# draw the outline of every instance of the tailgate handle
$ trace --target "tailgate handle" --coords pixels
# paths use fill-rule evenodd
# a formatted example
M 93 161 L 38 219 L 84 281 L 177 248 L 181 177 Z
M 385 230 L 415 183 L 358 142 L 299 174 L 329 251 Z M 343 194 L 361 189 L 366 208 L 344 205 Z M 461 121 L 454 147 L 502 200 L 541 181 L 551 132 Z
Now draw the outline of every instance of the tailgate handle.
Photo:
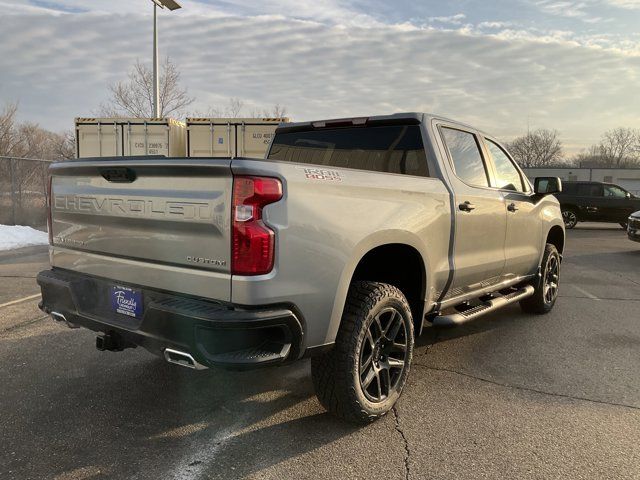
M 101 174 L 107 181 L 117 183 L 131 183 L 136 179 L 136 175 L 134 171 L 128 168 L 105 168 L 100 170 Z

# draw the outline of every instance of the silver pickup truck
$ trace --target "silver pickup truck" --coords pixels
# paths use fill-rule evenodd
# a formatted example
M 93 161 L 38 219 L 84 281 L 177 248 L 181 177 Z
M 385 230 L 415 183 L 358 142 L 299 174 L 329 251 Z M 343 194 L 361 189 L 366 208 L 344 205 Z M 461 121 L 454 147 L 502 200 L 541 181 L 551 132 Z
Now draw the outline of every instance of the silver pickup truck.
M 318 398 L 327 409 L 346 420 L 365 423 L 386 414 L 398 399 L 408 376 L 415 338 L 425 328 L 455 326 L 517 301 L 526 312 L 547 313 L 556 301 L 565 233 L 558 201 L 551 194 L 561 191 L 561 181 L 553 177 L 537 178 L 533 187 L 499 141 L 469 126 L 425 113 L 400 114 L 280 125 L 265 159 L 199 159 L 143 157 L 84 159 L 53 164 L 50 171 L 50 269 L 37 275 L 42 291 L 41 308 L 56 320 L 97 331 L 97 348 L 114 352 L 139 345 L 175 364 L 197 369 L 218 366 L 241 368 L 280 364 L 311 356 L 312 375 Z

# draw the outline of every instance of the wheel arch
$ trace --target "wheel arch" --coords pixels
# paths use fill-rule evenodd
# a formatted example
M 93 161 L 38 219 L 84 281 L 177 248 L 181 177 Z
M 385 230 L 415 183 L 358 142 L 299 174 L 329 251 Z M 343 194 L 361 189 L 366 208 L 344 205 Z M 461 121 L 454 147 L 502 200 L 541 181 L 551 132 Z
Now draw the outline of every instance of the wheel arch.
M 377 246 L 365 254 L 360 260 L 352 276 L 351 282 L 360 280 L 381 282 L 393 285 L 402 291 L 410 305 L 415 326 L 420 327 L 417 321 L 424 315 L 424 298 L 426 290 L 426 268 L 421 254 L 413 247 L 406 244 L 394 243 Z
M 558 225 L 553 225 L 547 233 L 545 243 L 549 243 L 554 245 L 560 254 L 562 256 L 565 246 L 565 232 L 563 228 Z
M 411 308 L 416 335 L 420 332 L 424 315 L 425 299 L 427 288 L 430 284 L 429 271 L 429 260 L 421 243 L 414 235 L 404 231 L 402 235 L 394 235 L 393 241 L 383 241 L 389 240 L 389 235 L 384 235 L 375 242 L 369 241 L 363 242 L 357 250 L 358 254 L 353 256 L 353 261 L 344 269 L 336 295 L 326 339 L 327 344 L 333 342 L 339 328 L 349 287 L 353 280 L 366 280 L 392 284 L 400 289 L 407 299 Z

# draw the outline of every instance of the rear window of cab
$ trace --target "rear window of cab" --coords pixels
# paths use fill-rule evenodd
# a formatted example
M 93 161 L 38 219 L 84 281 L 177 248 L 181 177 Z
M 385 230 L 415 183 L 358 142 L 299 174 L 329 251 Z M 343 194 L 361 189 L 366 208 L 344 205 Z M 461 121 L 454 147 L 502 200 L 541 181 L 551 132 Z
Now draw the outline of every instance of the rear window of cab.
M 418 125 L 393 125 L 389 126 L 372 126 L 352 128 L 340 128 L 278 133 L 275 137 L 267 159 L 330 167 L 345 168 L 428 177 L 429 171 L 420 129 Z

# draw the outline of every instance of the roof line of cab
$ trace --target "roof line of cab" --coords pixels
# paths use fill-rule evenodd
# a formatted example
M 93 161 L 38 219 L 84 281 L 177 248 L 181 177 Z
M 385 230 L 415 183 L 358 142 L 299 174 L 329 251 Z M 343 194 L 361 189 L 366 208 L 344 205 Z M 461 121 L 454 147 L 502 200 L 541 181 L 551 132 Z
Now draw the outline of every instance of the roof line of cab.
M 416 112 L 403 112 L 386 115 L 338 118 L 282 124 L 276 128 L 276 133 L 285 133 L 299 131 L 314 130 L 324 128 L 336 128 L 354 126 L 362 126 L 366 125 L 371 126 L 377 125 L 412 124 L 418 125 L 424 121 L 426 123 L 434 119 L 450 123 L 482 133 L 476 128 L 458 121 L 453 120 L 442 116 L 428 113 Z

